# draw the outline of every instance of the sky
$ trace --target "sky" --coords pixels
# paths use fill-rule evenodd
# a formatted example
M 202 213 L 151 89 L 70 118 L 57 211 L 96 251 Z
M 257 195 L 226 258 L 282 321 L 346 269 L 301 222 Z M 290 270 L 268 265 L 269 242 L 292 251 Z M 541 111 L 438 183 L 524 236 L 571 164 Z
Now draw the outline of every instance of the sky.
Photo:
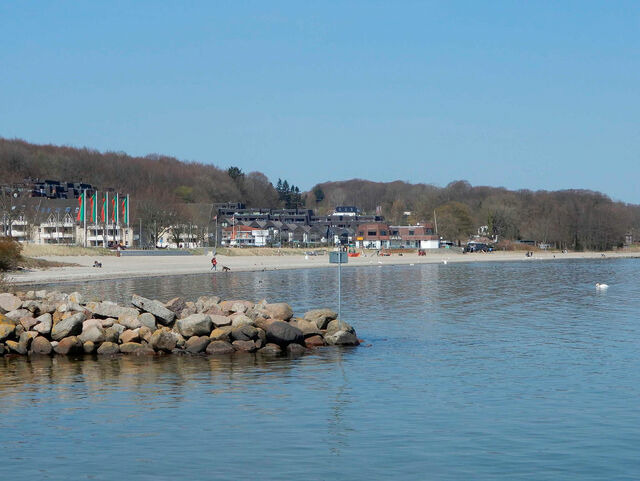
M 7 1 L 0 2 L 0 137 L 145 155 L 156 152 L 184 160 L 264 172 L 274 184 L 281 177 L 305 190 L 322 181 L 362 178 L 377 181 L 403 180 L 443 186 L 454 180 L 513 189 L 588 189 L 604 192 L 616 200 L 640 204 L 640 1 L 540 1 L 238 1 Z

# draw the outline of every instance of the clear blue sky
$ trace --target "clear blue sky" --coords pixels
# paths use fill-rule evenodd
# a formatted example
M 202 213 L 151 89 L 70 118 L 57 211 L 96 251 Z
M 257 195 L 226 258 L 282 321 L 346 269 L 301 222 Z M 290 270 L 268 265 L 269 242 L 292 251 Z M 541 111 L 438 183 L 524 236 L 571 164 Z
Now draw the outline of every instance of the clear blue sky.
M 0 136 L 22 138 L 30 142 L 74 145 L 141 155 L 155 152 L 192 160 L 265 172 L 274 183 L 280 176 L 306 189 L 319 182 L 357 177 L 380 181 L 403 180 L 443 185 L 464 178 L 473 184 L 536 189 L 584 188 L 603 191 L 615 199 L 640 204 L 640 1 L 465 2 L 233 1 L 126 2 L 122 1 L 7 1 L 0 3 Z

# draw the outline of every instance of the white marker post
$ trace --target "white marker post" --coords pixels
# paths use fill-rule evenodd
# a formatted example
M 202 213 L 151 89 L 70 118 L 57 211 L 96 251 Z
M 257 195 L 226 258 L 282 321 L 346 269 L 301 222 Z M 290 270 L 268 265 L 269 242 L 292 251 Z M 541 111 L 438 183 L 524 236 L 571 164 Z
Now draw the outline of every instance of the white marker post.
M 341 264 L 348 263 L 348 256 L 347 252 L 337 251 L 339 252 L 330 252 L 330 263 L 338 264 L 338 318 L 341 319 Z

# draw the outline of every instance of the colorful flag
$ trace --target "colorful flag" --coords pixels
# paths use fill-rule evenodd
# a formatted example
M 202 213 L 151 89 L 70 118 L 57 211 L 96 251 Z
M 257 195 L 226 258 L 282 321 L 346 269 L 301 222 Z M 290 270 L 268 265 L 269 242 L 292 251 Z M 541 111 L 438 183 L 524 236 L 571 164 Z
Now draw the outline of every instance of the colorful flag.
M 104 196 L 101 210 L 101 222 L 106 222 L 106 216 L 105 218 L 107 207 L 107 200 L 106 196 Z
M 98 209 L 98 198 L 97 191 L 94 191 L 94 192 L 93 196 L 89 199 L 90 207 L 91 215 L 90 213 L 90 218 L 91 222 L 95 224 L 98 220 L 97 207 Z
M 117 201 L 118 194 L 115 194 L 113 198 L 112 199 L 112 206 L 111 204 L 112 210 L 112 223 L 117 224 L 118 222 L 118 199 Z
M 84 215 L 85 199 L 86 191 L 84 191 L 78 198 L 78 211 L 76 219 L 79 223 L 80 222 L 84 221 Z
M 122 219 L 124 224 L 128 224 L 129 221 L 128 216 L 128 196 L 127 196 L 122 200 L 121 204 L 122 210 Z

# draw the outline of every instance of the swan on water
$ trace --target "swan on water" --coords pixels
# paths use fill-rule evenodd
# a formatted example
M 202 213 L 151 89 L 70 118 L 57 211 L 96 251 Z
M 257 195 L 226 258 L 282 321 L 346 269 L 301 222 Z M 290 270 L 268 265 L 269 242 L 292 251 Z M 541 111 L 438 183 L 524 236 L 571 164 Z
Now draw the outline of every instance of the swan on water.
M 601 283 L 596 283 L 596 289 L 607 289 L 609 286 L 607 284 Z

